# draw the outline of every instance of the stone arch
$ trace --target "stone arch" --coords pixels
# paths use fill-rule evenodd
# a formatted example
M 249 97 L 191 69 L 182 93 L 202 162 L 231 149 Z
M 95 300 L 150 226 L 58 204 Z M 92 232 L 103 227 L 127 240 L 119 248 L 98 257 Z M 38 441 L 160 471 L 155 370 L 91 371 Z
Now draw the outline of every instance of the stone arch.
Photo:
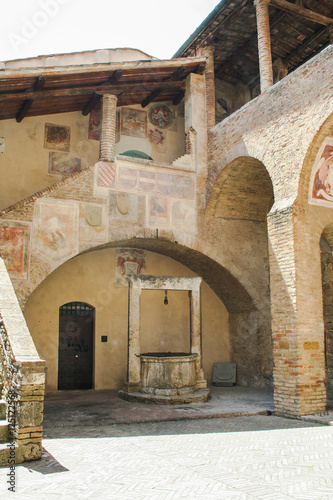
M 170 258 L 184 265 L 196 274 L 202 277 L 216 295 L 223 303 L 229 314 L 229 329 L 237 347 L 235 361 L 239 365 L 238 376 L 238 384 L 257 387 L 266 385 L 267 379 L 267 369 L 262 366 L 267 364 L 267 359 L 272 356 L 261 347 L 261 336 L 266 335 L 269 328 L 267 320 L 259 310 L 260 298 L 253 286 L 250 294 L 247 288 L 251 289 L 250 283 L 242 284 L 231 270 L 222 265 L 223 259 L 214 259 L 206 254 L 200 253 L 200 247 L 203 243 L 199 241 L 192 242 L 186 246 L 180 241 L 176 242 L 163 238 L 134 237 L 128 238 L 129 234 L 127 230 L 122 239 L 120 233 L 114 236 L 114 240 L 106 244 L 90 248 L 70 260 L 92 253 L 96 250 L 101 250 L 114 247 L 131 247 L 150 251 Z M 213 249 L 208 247 L 214 257 L 218 255 L 218 249 Z M 235 270 L 241 275 L 241 269 L 233 268 Z M 53 272 L 46 277 L 51 280 Z M 246 349 L 244 349 L 244 338 L 246 343 Z
M 248 220 L 262 222 L 266 221 L 266 216 L 273 204 L 274 196 L 272 183 L 268 172 L 262 162 L 252 157 L 241 156 L 235 159 L 224 167 L 214 185 L 211 193 L 207 208 L 207 212 L 218 218 Z

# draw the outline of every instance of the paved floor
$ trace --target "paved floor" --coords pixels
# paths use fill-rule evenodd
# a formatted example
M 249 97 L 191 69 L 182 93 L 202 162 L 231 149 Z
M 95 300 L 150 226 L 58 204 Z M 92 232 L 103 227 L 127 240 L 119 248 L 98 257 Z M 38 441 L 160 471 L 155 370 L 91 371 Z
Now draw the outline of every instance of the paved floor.
M 180 409 L 155 406 L 113 401 L 114 409 L 125 408 L 114 415 L 106 412 L 111 408 L 114 395 L 104 390 L 104 405 L 101 393 L 94 393 L 97 400 L 101 397 L 101 403 L 89 408 L 94 394 L 66 393 L 61 400 L 60 394 L 48 396 L 46 403 L 44 454 L 41 461 L 27 463 L 16 467 L 16 493 L 6 492 L 6 480 L 7 468 L 0 469 L 0 497 L 20 499 L 122 499 L 190 499 L 210 500 L 221 499 L 312 499 L 331 500 L 333 496 L 333 426 L 328 425 L 327 416 L 317 416 L 318 422 L 323 419 L 323 423 L 286 419 L 270 415 L 272 400 L 270 394 L 235 387 L 231 389 L 216 389 L 206 409 Z M 157 421 L 166 410 L 175 412 L 168 414 L 168 421 Z M 247 415 L 246 408 L 256 415 Z M 245 416 L 231 416 L 243 412 Z M 224 410 L 224 417 L 217 415 Z M 118 423 L 110 422 L 118 418 Z

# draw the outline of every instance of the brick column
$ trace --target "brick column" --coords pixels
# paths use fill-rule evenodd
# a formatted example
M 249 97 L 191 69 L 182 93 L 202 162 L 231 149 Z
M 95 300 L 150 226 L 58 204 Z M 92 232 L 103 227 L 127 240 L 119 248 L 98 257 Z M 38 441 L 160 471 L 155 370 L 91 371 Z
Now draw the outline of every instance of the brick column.
M 115 145 L 116 123 L 117 96 L 110 94 L 103 94 L 102 101 L 102 113 L 101 130 L 100 145 L 99 160 L 102 161 L 113 162 L 115 158 Z
M 277 414 L 288 416 L 296 416 L 319 413 L 326 409 L 324 343 L 319 238 L 306 222 L 302 211 L 290 207 L 270 213 L 268 217 L 272 325 L 274 370 L 274 394 L 275 410 Z
M 207 128 L 209 129 L 215 125 L 215 84 L 214 61 L 214 47 L 210 46 L 202 48 L 198 51 L 200 55 L 207 58 L 206 65 L 204 73 L 206 82 L 206 110 Z
M 255 0 L 254 3 L 256 10 L 257 25 L 258 41 L 259 61 L 260 75 L 261 93 L 265 92 L 270 87 L 273 85 L 273 78 L 272 61 L 270 32 L 268 6 L 269 7 L 270 0 Z

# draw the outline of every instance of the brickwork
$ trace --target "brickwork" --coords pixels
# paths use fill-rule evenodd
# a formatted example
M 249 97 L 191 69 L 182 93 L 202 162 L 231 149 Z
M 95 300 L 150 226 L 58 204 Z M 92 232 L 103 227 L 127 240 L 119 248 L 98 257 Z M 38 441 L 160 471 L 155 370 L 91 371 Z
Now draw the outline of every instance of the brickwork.
M 102 161 L 108 161 L 112 162 L 115 158 L 115 145 L 116 123 L 116 118 L 117 96 L 110 94 L 104 94 L 102 98 L 102 124 L 101 129 L 100 150 L 99 159 Z
M 214 76 L 215 78 L 214 69 L 214 47 L 210 46 L 199 49 L 200 55 L 205 56 L 207 60 L 204 73 L 205 77 L 206 87 L 206 111 L 207 127 L 208 129 L 214 126 L 216 122 L 215 121 L 215 83 Z
M 254 4 L 256 9 L 258 40 L 259 57 L 260 79 L 261 93 L 265 92 L 273 83 L 273 70 L 272 65 L 271 42 L 270 36 L 269 15 L 268 11 L 270 0 L 255 0 Z

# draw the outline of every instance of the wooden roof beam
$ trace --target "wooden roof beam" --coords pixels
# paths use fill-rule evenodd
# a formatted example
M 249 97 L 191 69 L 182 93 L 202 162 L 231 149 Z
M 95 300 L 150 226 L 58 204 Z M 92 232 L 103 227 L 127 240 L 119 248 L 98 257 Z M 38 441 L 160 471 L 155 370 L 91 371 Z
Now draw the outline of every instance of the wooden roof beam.
M 29 98 L 24 101 L 21 107 L 16 116 L 16 120 L 19 124 L 20 123 L 26 115 L 31 107 L 34 101 L 34 98 Z M 43 76 L 39 76 L 36 80 L 34 84 L 33 91 L 36 92 L 40 91 L 43 87 L 45 83 L 45 77 Z
M 113 85 L 107 84 L 85 87 L 65 88 L 39 91 L 8 93 L 0 93 L 0 103 L 18 101 L 26 98 L 31 99 L 53 98 L 62 97 L 92 96 L 96 93 L 114 93 L 116 96 L 128 92 L 135 92 L 139 90 L 143 92 L 152 92 L 157 85 L 152 82 L 148 82 L 144 85 L 139 85 L 136 83 L 132 84 L 128 83 L 124 84 L 118 83 Z M 165 82 L 161 91 L 170 89 L 174 90 L 183 88 L 185 84 L 184 80 L 177 82 Z
M 94 94 L 82 111 L 83 116 L 85 116 L 89 114 L 93 109 L 100 101 L 103 95 L 94 93 Z M 123 69 L 118 69 L 113 72 L 113 73 L 108 79 L 106 83 L 111 84 L 111 85 L 119 81 L 123 73 Z
M 141 104 L 142 108 L 144 108 L 149 104 L 164 90 L 163 87 L 158 87 L 160 88 L 155 89 L 151 94 L 144 99 Z M 166 78 L 165 81 L 178 81 L 183 75 L 185 71 L 185 66 L 180 66 L 176 71 L 171 74 L 171 76 Z
M 284 0 L 270 0 L 270 5 L 271 5 L 280 9 L 297 15 L 311 21 L 327 26 L 333 24 L 333 19 L 318 13 L 306 8 L 299 5 L 292 4 L 291 2 Z

